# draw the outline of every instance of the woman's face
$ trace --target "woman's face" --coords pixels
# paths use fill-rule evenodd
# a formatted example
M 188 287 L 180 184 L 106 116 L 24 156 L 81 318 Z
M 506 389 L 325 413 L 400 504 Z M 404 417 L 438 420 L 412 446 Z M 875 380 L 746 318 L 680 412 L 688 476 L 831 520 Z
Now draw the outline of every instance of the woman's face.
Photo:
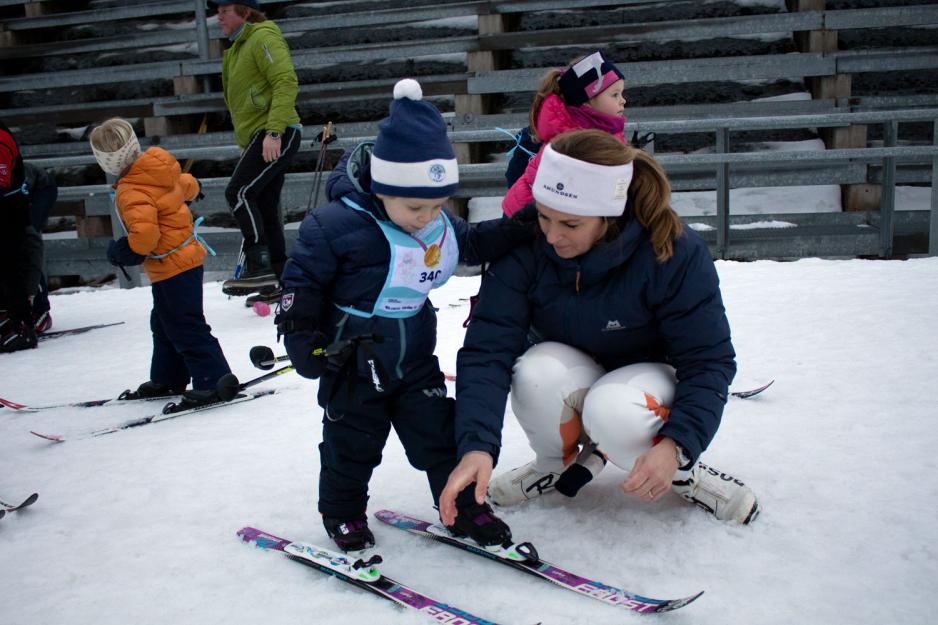
M 444 205 L 448 198 L 436 198 L 430 199 L 397 197 L 377 194 L 382 201 L 390 220 L 407 233 L 413 233 L 419 231 L 438 217 Z
M 557 211 L 537 202 L 539 227 L 547 240 L 560 258 L 569 259 L 575 258 L 588 252 L 599 239 L 605 234 L 607 227 L 605 220 L 600 217 L 586 217 Z
M 595 97 L 589 100 L 586 104 L 593 109 L 605 114 L 612 116 L 624 116 L 624 109 L 627 100 L 624 95 L 624 80 L 620 79 L 614 83 Z
M 218 6 L 217 12 L 219 27 L 222 33 L 227 37 L 236 31 L 246 20 L 235 11 L 235 5 L 231 4 Z

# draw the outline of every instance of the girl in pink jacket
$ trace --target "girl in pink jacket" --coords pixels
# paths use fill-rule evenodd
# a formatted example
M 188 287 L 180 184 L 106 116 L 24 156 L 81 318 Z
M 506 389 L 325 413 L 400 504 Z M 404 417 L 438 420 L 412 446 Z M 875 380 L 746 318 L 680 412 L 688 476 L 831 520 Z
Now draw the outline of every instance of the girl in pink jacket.
M 614 64 L 604 59 L 601 53 L 597 51 L 575 62 L 564 70 L 552 70 L 543 79 L 530 109 L 530 126 L 533 140 L 542 142 L 542 148 L 529 162 L 525 172 L 508 191 L 502 203 L 503 212 L 509 217 L 533 201 L 532 187 L 543 148 L 555 136 L 570 130 L 583 129 L 596 129 L 606 131 L 626 143 L 623 133 L 625 118 L 624 75 Z

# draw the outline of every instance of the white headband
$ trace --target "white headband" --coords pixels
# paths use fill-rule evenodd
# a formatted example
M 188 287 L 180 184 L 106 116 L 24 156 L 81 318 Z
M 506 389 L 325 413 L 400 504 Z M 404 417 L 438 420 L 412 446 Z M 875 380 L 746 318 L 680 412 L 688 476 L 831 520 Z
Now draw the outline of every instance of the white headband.
M 589 163 L 560 154 L 548 145 L 541 156 L 532 190 L 536 201 L 554 210 L 579 216 L 594 217 L 620 217 L 625 209 L 628 189 L 633 176 L 633 166 L 631 162 L 623 165 L 607 166 Z

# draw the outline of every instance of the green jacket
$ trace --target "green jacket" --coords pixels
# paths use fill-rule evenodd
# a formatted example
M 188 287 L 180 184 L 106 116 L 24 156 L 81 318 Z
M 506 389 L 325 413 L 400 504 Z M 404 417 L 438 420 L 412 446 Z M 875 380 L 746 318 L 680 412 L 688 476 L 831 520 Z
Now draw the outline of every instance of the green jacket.
M 262 130 L 283 133 L 288 125 L 300 123 L 295 107 L 298 90 L 298 82 L 290 56 L 289 48 L 279 28 L 270 20 L 259 23 L 246 23 L 231 47 L 225 52 L 222 64 L 222 78 L 226 105 L 231 115 L 237 143 L 242 148 L 246 147 L 253 135 Z

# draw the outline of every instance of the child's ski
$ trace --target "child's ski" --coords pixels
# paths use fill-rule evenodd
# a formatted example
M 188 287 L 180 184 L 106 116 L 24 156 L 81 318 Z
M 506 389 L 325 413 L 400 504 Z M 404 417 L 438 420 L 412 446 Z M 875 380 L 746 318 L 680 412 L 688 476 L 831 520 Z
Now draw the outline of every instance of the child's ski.
M 45 332 L 38 335 L 38 341 L 44 341 L 56 338 L 84 333 L 92 330 L 119 325 L 123 324 L 123 321 L 109 323 L 97 324 L 75 328 L 55 331 Z
M 682 608 L 697 599 L 703 592 L 679 599 L 665 600 L 648 598 L 574 574 L 540 559 L 535 548 L 529 543 L 516 543 L 506 547 L 496 547 L 483 548 L 470 539 L 457 538 L 444 527 L 388 510 L 379 510 L 375 516 L 381 521 L 410 533 L 432 539 L 496 561 L 610 605 L 641 613 L 664 612 Z
M 195 413 L 249 401 L 275 393 L 275 388 L 256 392 L 237 395 L 229 401 L 220 401 L 176 412 L 163 412 L 129 421 L 107 428 L 83 432 L 70 437 L 54 434 L 49 434 L 32 431 L 30 433 L 41 438 L 54 442 L 64 442 L 68 440 L 82 439 L 100 436 L 124 430 Z M 171 402 L 163 409 L 166 410 L 175 405 Z
M 399 606 L 417 611 L 439 622 L 472 625 L 498 625 L 493 622 L 440 602 L 419 593 L 381 574 L 377 567 L 382 561 L 376 554 L 366 561 L 349 555 L 325 549 L 311 544 L 294 542 L 265 533 L 255 528 L 245 527 L 237 532 L 244 542 L 254 542 L 258 547 L 281 552 L 290 559 L 335 577 L 349 584 L 372 593 Z
M 0 500 L 0 513 L 11 512 L 20 510 L 29 506 L 36 502 L 38 499 L 38 493 L 33 493 L 18 505 L 11 504 Z

